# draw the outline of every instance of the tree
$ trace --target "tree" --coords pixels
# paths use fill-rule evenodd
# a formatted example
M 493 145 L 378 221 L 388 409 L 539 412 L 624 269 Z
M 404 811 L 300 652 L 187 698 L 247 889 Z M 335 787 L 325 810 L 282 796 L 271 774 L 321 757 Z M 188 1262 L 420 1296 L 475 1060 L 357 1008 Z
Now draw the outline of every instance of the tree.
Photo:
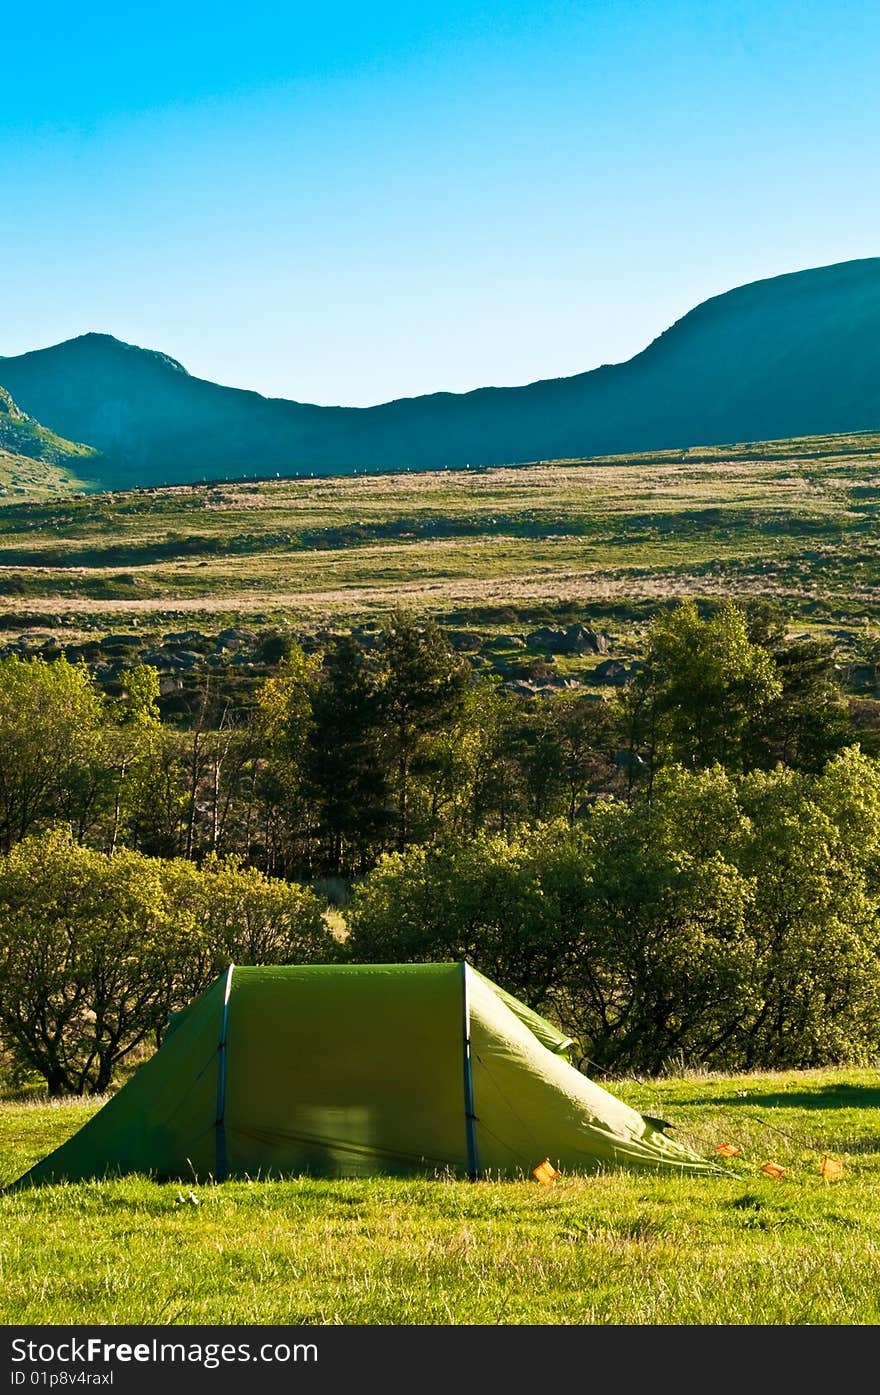
M 200 933 L 179 969 L 176 990 L 177 999 L 184 1002 L 204 990 L 229 963 L 241 965 L 290 964 L 329 962 L 339 957 L 339 947 L 325 923 L 323 904 L 313 891 L 297 884 L 266 876 L 257 869 L 243 866 L 239 859 L 208 856 L 199 867 L 181 858 L 162 863 L 161 875 L 170 917 L 181 922 L 198 924 Z
M 598 800 L 586 818 L 571 827 L 561 821 L 506 837 L 480 835 L 465 846 L 442 845 L 386 856 L 358 888 L 351 903 L 349 953 L 359 960 L 469 959 L 505 987 L 550 1016 L 581 1042 L 584 1055 L 605 1068 L 658 1072 L 672 1059 L 725 1069 L 809 1065 L 871 1059 L 880 1030 L 880 766 L 858 751 L 848 749 L 818 777 L 783 769 L 734 775 L 717 765 L 700 772 L 669 765 L 656 776 L 651 801 Z
M 369 654 L 347 635 L 331 646 L 313 689 L 310 724 L 303 753 L 304 789 L 315 815 L 318 831 L 325 847 L 325 869 L 337 876 L 353 872 L 363 866 L 369 851 L 386 832 L 390 823 L 388 770 L 383 751 L 382 733 L 386 707 L 381 675 Z
M 692 769 L 706 768 L 717 762 L 732 770 L 748 769 L 752 763 L 755 734 L 782 691 L 782 683 L 770 651 L 750 639 L 747 618 L 741 610 L 728 602 L 706 620 L 702 620 L 695 604 L 688 600 L 672 611 L 658 617 L 651 626 L 644 664 L 625 692 L 621 705 L 632 751 L 646 754 L 651 776 L 666 763 L 675 762 Z
M 349 913 L 350 934 L 345 951 L 355 961 L 374 962 L 467 960 L 532 1006 L 541 1007 L 553 983 L 566 979 L 577 940 L 581 887 L 572 875 L 570 851 L 562 825 L 542 827 L 515 839 L 480 833 L 463 847 L 452 844 L 385 855 L 365 881 L 356 887 Z
M 397 812 L 397 847 L 402 851 L 414 838 L 412 811 L 412 777 L 429 772 L 437 759 L 435 737 L 461 713 L 470 675 L 469 665 L 458 657 L 431 619 L 421 626 L 407 613 L 397 610 L 382 636 L 381 655 L 384 671 L 385 748 L 390 769 L 392 790 Z
M 751 834 L 737 853 L 738 864 L 756 881 L 756 1011 L 744 1042 L 743 1065 L 812 1066 L 873 1058 L 880 1029 L 880 959 L 878 858 L 880 821 L 880 767 L 853 748 L 842 753 L 817 778 L 793 771 L 755 772 L 741 783 L 740 800 Z
M 7 852 L 17 841 L 54 820 L 64 819 L 80 840 L 94 826 L 111 801 L 112 769 L 105 743 L 109 719 L 106 701 L 85 666 L 69 664 L 63 657 L 50 664 L 41 658 L 23 660 L 13 656 L 0 660 L 0 852 Z
M 110 704 L 115 726 L 107 732 L 107 748 L 110 766 L 113 772 L 113 809 L 108 841 L 109 851 L 114 851 L 124 830 L 129 829 L 143 794 L 157 746 L 161 738 L 161 722 L 158 704 L 160 687 L 158 670 L 151 666 L 138 663 L 126 672 L 124 686 L 119 697 Z
M 853 740 L 853 724 L 838 681 L 834 650 L 828 639 L 799 639 L 781 642 L 773 653 L 781 685 L 777 699 L 769 705 L 763 727 L 755 733 L 754 752 L 756 763 L 770 768 L 779 761 L 793 768 L 819 773 L 828 760 Z
M 20 843 L 0 861 L 0 1028 L 18 1066 L 43 1074 L 51 1094 L 105 1092 L 117 1065 L 163 1025 L 175 1001 L 175 981 L 200 932 L 192 920 L 181 916 L 170 919 L 158 863 L 125 849 L 110 857 L 74 843 L 67 833 L 55 831 Z
M 231 860 L 209 858 L 202 869 L 183 859 L 165 861 L 122 848 L 111 856 L 75 843 L 66 831 L 55 830 L 23 841 L 0 861 L 0 1032 L 18 1067 L 43 1074 L 51 1094 L 101 1092 L 108 1088 L 120 1063 L 146 1042 L 160 1039 L 169 1015 L 207 987 L 229 962 L 245 964 L 324 962 L 339 951 L 324 922 L 321 902 L 310 890 L 268 878 Z
M 261 856 L 264 869 L 274 874 L 290 874 L 298 864 L 303 864 L 310 876 L 313 815 L 303 790 L 303 762 L 312 720 L 312 697 L 318 660 L 304 652 L 300 646 L 292 643 L 276 674 L 260 685 L 253 728 L 255 750 L 250 765 L 251 791 L 243 832 L 243 853 Z
M 509 739 L 511 727 L 519 719 L 519 702 L 501 686 L 496 678 L 474 677 L 463 693 L 461 707 L 454 719 L 441 727 L 432 740 L 431 761 L 423 766 L 418 783 L 424 814 L 421 822 L 423 839 L 429 843 L 441 839 L 467 841 L 483 828 L 508 830 L 518 822 L 522 813 L 521 770 L 511 751 Z
M 578 868 L 583 887 L 577 951 L 570 973 L 553 988 L 550 997 L 559 1020 L 582 1044 L 586 1057 L 606 1068 L 658 1072 L 678 1054 L 700 1062 L 721 1057 L 747 1015 L 751 948 L 748 917 L 752 888 L 728 857 L 710 844 L 697 852 L 665 830 L 665 788 L 661 776 L 654 802 L 632 808 L 616 801 L 598 802 L 579 836 Z
M 586 803 L 595 792 L 607 788 L 614 778 L 614 769 L 609 753 L 612 730 L 610 706 L 579 694 L 561 694 L 535 706 L 532 720 L 538 736 L 534 751 L 535 765 L 541 766 L 552 775 L 555 797 L 547 800 L 540 816 L 545 818 L 559 810 L 570 824 L 583 812 Z

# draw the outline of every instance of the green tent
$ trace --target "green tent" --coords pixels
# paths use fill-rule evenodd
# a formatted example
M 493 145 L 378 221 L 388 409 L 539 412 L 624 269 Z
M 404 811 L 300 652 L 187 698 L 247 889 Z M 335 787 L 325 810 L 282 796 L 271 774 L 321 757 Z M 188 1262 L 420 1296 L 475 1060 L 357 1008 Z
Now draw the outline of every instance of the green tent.
M 231 967 L 210 989 L 174 1018 L 162 1046 L 79 1132 L 18 1180 L 19 1186 L 137 1172 L 157 1177 L 197 1179 L 291 1175 L 358 1176 L 378 1173 L 510 1177 L 527 1175 L 547 1157 L 559 1169 L 586 1171 L 616 1165 L 703 1173 L 715 1170 L 571 1066 L 565 1056 L 572 1042 L 547 1022 L 466 964 Z

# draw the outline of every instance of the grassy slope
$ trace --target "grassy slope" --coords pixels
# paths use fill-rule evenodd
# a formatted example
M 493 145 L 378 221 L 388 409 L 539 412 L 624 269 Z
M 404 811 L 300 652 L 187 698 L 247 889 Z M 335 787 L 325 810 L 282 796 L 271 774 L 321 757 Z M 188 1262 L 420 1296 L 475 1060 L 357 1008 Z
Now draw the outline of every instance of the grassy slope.
M 91 447 L 67 441 L 29 417 L 19 409 L 7 391 L 0 385 L 0 500 L 21 501 L 76 493 L 87 487 L 76 472 L 87 467 L 97 454 Z
M 23 455 L 0 448 L 0 502 L 10 501 L 19 502 L 58 497 L 68 497 L 89 487 L 68 466 Z
M 646 1112 L 659 1113 L 676 1125 L 676 1134 L 707 1154 L 729 1139 L 745 1150 L 726 1176 L 699 1181 L 621 1173 L 588 1178 L 562 1177 L 551 1190 L 532 1182 L 471 1184 L 443 1181 L 238 1182 L 197 1188 L 193 1205 L 187 1187 L 131 1179 L 0 1196 L 0 1261 L 4 1278 L 1 1322 L 276 1323 L 874 1324 L 880 1321 L 880 1086 L 873 1070 L 843 1070 L 617 1083 L 615 1091 Z M 55 1106 L 11 1104 L 0 1107 L 4 1179 L 9 1179 L 69 1134 L 95 1107 L 78 1101 Z M 825 1151 L 844 1161 L 845 1177 L 829 1185 L 817 1171 Z M 759 1172 L 769 1158 L 789 1169 L 780 1182 Z
M 845 623 L 877 618 L 880 565 L 874 544 L 880 500 L 880 434 L 486 470 L 251 483 L 110 495 L 0 509 L 0 615 L 46 603 L 69 623 L 124 624 L 132 619 L 209 621 L 237 616 L 304 621 L 382 613 L 399 601 L 443 615 L 459 609 L 553 607 L 565 602 L 609 614 L 679 595 L 777 596 L 796 614 Z

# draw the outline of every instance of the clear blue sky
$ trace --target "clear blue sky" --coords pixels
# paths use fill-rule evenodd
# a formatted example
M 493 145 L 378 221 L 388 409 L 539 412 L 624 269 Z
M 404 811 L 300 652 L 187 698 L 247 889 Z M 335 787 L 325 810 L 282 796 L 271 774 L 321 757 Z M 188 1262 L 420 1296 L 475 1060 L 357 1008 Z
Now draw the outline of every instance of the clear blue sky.
M 38 0 L 3 11 L 0 74 L 0 354 L 13 354 L 94 329 L 168 352 L 200 376 L 302 400 L 364 404 L 431 390 L 520 383 L 628 358 L 695 303 L 734 285 L 791 270 L 880 253 L 880 5 L 871 0 L 506 0 L 358 1 L 236 0 Z

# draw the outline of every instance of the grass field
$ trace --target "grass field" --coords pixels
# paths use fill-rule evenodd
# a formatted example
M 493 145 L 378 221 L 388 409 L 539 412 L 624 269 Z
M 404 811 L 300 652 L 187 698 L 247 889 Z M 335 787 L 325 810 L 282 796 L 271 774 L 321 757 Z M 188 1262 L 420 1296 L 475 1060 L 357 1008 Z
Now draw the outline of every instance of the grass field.
M 2 1323 L 565 1324 L 872 1324 L 880 1322 L 880 1077 L 874 1070 L 826 1070 L 728 1077 L 694 1075 L 648 1082 L 617 1081 L 614 1091 L 645 1112 L 660 1114 L 674 1125 L 674 1134 L 709 1156 L 724 1141 L 743 1149 L 722 1176 L 699 1180 L 619 1172 L 584 1178 L 562 1175 L 551 1189 L 531 1181 L 466 1183 L 443 1180 L 232 1182 L 216 1186 L 161 1185 L 139 1178 L 0 1195 Z M 83 1123 L 95 1103 L 9 1103 L 0 1107 L 3 1181 L 8 1181 Z M 825 1154 L 844 1163 L 843 1177 L 827 1182 L 818 1171 Z M 788 1169 L 779 1181 L 761 1173 L 766 1160 Z
M 3 448 L 0 442 L 0 505 L 7 502 L 44 501 L 48 498 L 69 498 L 72 489 L 86 489 L 84 482 L 74 476 L 70 468 L 44 460 L 24 456 Z M 88 455 L 84 447 L 81 454 Z
M 0 510 L 0 620 L 8 630 L 34 614 L 66 630 L 251 618 L 257 622 L 315 623 L 380 614 L 400 602 L 441 616 L 520 613 L 575 605 L 585 614 L 630 619 L 673 596 L 772 596 L 784 602 L 789 612 L 815 624 L 859 624 L 879 618 L 880 563 L 874 543 L 880 499 L 880 435 L 865 434 L 575 462 L 553 462 L 484 470 L 248 482 L 8 504 Z

